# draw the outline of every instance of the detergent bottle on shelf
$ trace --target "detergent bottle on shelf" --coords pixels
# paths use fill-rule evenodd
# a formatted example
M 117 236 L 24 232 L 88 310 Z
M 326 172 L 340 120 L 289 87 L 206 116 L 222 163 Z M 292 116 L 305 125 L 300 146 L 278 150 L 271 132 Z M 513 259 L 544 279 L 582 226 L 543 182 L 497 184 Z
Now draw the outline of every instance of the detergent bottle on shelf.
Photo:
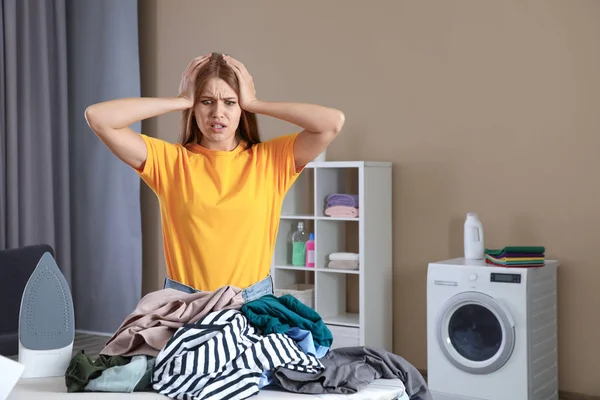
M 484 260 L 484 237 L 482 224 L 476 213 L 468 213 L 464 225 L 464 255 L 465 259 L 480 260 Z
M 313 268 L 315 267 L 315 250 L 314 233 L 310 233 L 309 238 L 309 239 L 306 244 L 306 267 Z
M 304 229 L 304 222 L 298 222 L 297 230 L 293 233 L 292 238 L 292 266 L 306 266 L 306 249 L 307 235 Z

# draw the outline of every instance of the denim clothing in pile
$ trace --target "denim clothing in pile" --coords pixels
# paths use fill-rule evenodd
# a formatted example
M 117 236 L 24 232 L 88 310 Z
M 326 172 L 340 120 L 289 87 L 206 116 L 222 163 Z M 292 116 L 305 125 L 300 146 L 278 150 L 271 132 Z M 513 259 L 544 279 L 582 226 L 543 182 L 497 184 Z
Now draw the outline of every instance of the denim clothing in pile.
M 242 290 L 243 298 L 246 303 L 260 298 L 260 297 L 274 293 L 272 277 L 270 276 Z M 164 288 L 172 288 L 187 293 L 192 293 L 201 292 L 201 291 L 179 282 L 166 277 L 164 284 Z

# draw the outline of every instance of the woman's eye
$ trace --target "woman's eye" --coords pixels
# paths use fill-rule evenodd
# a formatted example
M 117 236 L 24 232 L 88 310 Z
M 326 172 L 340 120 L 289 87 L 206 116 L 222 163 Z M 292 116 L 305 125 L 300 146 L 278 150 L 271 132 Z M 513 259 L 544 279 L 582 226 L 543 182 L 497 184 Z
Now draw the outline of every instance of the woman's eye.
M 209 100 L 205 100 L 201 102 L 203 103 L 202 104 L 206 105 L 210 105 L 211 103 L 211 101 Z
M 225 104 L 229 106 L 233 105 L 236 103 L 233 101 L 226 101 L 226 102 Z

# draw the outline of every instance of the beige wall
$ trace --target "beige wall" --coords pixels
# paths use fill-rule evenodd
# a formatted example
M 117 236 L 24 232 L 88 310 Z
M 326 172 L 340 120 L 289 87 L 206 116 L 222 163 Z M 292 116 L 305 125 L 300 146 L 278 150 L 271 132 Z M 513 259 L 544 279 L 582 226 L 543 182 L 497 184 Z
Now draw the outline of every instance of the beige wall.
M 600 22 L 600 1 L 507 1 L 265 1 L 198 1 L 144 0 L 140 2 L 143 87 L 145 96 L 175 95 L 181 72 L 192 57 L 211 51 L 227 52 L 242 60 L 254 76 L 259 96 L 264 99 L 315 102 L 342 108 L 347 116 L 346 128 L 328 152 L 331 160 L 388 160 L 394 163 L 394 224 L 395 350 L 420 368 L 426 368 L 425 278 L 428 262 L 461 255 L 462 222 L 466 211 L 477 211 L 483 219 L 487 246 L 499 247 L 510 244 L 546 245 L 548 256 L 562 260 L 559 278 L 560 389 L 600 395 L 598 379 L 600 312 L 600 266 L 595 262 L 600 241 Z M 143 192 L 144 207 L 145 291 L 154 289 L 162 283 L 164 265 L 156 202 L 148 190 Z M 146 133 L 174 141 L 178 133 L 178 115 L 167 115 L 143 124 Z M 292 131 L 294 127 L 272 120 L 261 119 L 265 139 Z

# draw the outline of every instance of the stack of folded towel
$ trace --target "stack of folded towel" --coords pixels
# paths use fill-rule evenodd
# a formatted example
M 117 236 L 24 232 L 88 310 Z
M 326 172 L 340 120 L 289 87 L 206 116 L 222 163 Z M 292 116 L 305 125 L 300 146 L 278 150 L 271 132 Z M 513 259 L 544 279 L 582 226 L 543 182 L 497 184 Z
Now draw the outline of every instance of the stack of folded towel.
M 540 267 L 545 265 L 545 247 L 541 246 L 508 246 L 501 249 L 486 249 L 485 253 L 486 259 L 486 263 L 506 267 Z
M 341 252 L 331 253 L 329 256 L 329 260 L 328 267 L 334 269 L 340 269 L 355 270 L 359 268 L 359 254 L 355 253 Z
M 339 217 L 354 218 L 358 217 L 358 195 L 338 193 L 328 195 L 326 202 L 325 215 L 332 217 Z

